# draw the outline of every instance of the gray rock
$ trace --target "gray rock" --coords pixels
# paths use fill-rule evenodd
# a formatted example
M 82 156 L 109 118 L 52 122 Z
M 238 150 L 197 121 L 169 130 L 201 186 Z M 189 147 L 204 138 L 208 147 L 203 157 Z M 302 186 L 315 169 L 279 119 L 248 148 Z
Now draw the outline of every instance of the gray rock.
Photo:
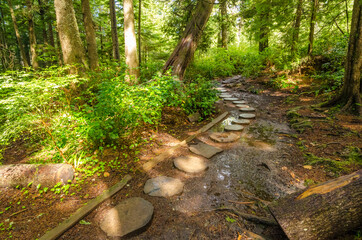
M 130 198 L 123 201 L 113 208 L 107 211 L 104 217 L 100 223 L 101 229 L 110 237 L 120 237 L 125 235 L 145 226 L 151 220 L 153 213 L 154 207 L 150 202 L 138 197 L 133 197 L 135 198 Z
M 234 98 L 230 97 L 232 98 L 224 98 L 225 101 L 233 101 L 238 100 L 238 98 Z
M 145 193 L 151 195 L 149 196 L 165 197 L 169 197 L 182 193 L 184 185 L 181 181 L 181 180 L 169 177 L 164 176 L 161 176 L 147 180 L 144 187 L 144 191 Z
M 242 118 L 247 119 L 251 119 L 255 118 L 255 114 L 242 113 L 244 114 L 240 114 L 239 117 Z
M 243 104 L 239 104 L 237 105 L 236 106 L 236 107 L 241 108 L 247 108 L 250 106 Z
M 199 143 L 195 145 L 192 145 L 189 147 L 190 151 L 196 154 L 203 156 L 207 158 L 210 158 L 216 154 L 221 152 L 224 151 L 220 148 L 214 147 L 210 145 L 203 143 Z
M 247 104 L 247 102 L 243 100 L 236 100 L 238 101 L 233 101 L 234 104 Z
M 228 91 L 225 89 L 219 89 L 218 91 L 222 93 L 224 93 Z
M 174 163 L 175 167 L 182 171 L 189 173 L 198 173 L 203 171 L 208 167 L 207 164 L 204 159 L 198 156 L 194 156 L 190 155 L 188 156 L 182 156 L 175 159 L 174 158 Z
M 255 112 L 255 108 L 251 107 L 246 107 L 244 108 L 240 108 L 239 110 L 243 112 Z
M 198 120 L 202 117 L 201 116 L 199 112 L 195 112 L 197 113 L 194 113 L 188 116 L 189 121 L 191 122 L 195 122 L 200 121 Z
M 228 131 L 239 131 L 243 130 L 244 127 L 240 125 L 226 125 L 224 129 Z
M 241 137 L 236 134 L 232 133 L 222 133 L 217 132 L 210 134 L 210 138 L 215 141 L 218 142 L 222 143 L 226 143 L 233 142 L 240 138 Z
M 221 94 L 220 97 L 223 98 L 230 98 L 233 96 L 229 94 Z
M 245 125 L 250 124 L 250 120 L 244 119 L 236 119 L 231 122 L 235 124 Z

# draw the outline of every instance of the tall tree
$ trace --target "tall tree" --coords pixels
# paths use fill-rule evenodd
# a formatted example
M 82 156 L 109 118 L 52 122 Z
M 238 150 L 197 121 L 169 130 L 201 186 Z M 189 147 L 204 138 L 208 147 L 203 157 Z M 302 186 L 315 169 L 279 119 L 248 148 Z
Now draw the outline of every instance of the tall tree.
M 139 63 L 137 57 L 137 44 L 135 32 L 134 19 L 133 0 L 123 0 L 124 20 L 124 29 L 125 49 L 125 53 L 127 68 L 127 75 L 129 75 L 128 79 L 130 79 L 130 75 L 131 76 L 135 77 L 136 82 L 139 77 Z
M 92 16 L 90 7 L 89 0 L 81 0 L 81 4 L 83 16 L 84 25 L 86 34 L 87 47 L 89 59 L 90 67 L 92 69 L 96 69 L 98 66 L 98 55 L 97 50 L 96 37 L 93 20 L 92 21 Z
M 47 34 L 46 25 L 47 25 L 45 19 L 45 7 L 43 2 L 41 1 L 43 0 L 38 0 L 39 7 L 39 11 L 41 22 L 41 26 L 40 26 L 42 30 L 43 42 L 44 44 L 48 44 L 48 38 Z
M 269 26 L 270 2 L 268 1 L 262 0 L 257 6 L 258 15 L 260 27 L 259 28 L 259 52 L 263 52 L 269 45 Z
M 32 66 L 35 70 L 39 68 L 39 65 L 37 59 L 37 44 L 34 26 L 33 15 L 32 2 L 31 0 L 27 0 L 26 2 L 27 6 L 27 11 L 28 9 L 27 15 L 29 31 L 30 53 L 31 51 L 31 62 Z
M 220 0 L 220 12 L 221 20 L 220 18 L 221 24 L 221 44 L 222 48 L 228 49 L 227 48 L 228 39 L 227 24 L 227 0 Z
M 186 69 L 188 65 L 192 59 L 196 50 L 203 31 L 209 18 L 213 8 L 215 0 L 198 0 L 197 4 L 189 21 L 185 29 L 183 36 L 180 40 L 178 44 L 169 58 L 163 68 L 164 72 L 171 68 L 174 75 L 177 75 L 181 80 L 183 77 Z
M 358 115 L 362 115 L 362 104 L 361 97 L 362 87 L 361 80 L 362 58 L 362 0 L 354 0 L 350 37 L 348 47 L 347 59 L 345 64 L 344 83 L 341 91 L 338 96 L 323 106 L 331 106 L 336 104 L 340 104 L 343 106 L 342 111 L 347 111 L 355 109 Z
M 62 51 L 63 55 L 63 60 L 65 64 L 83 64 L 87 69 L 88 66 L 80 36 L 73 6 L 72 0 L 54 0 L 55 12 L 56 12 L 57 28 Z M 72 68 L 71 72 L 75 73 L 76 68 Z
M 316 17 L 318 9 L 319 4 L 319 0 L 313 0 L 313 2 L 311 12 L 310 28 L 309 35 L 308 53 L 309 57 L 312 53 L 313 49 L 314 36 L 314 32 L 316 21 Z
M 299 39 L 299 35 L 301 20 L 302 10 L 303 0 L 298 0 L 297 8 L 296 13 L 295 22 L 292 31 L 292 36 L 291 49 L 291 53 L 292 59 L 295 59 L 295 53 L 297 49 Z
M 13 28 L 14 26 L 15 33 L 17 40 L 23 64 L 24 67 L 29 67 L 28 58 L 27 60 L 26 54 L 22 41 L 20 34 L 18 29 L 17 22 L 14 10 L 13 9 L 11 0 L 7 0 L 8 2 L 9 7 L 13 23 Z
M 141 21 L 142 13 L 141 15 L 142 11 L 142 0 L 139 0 L 138 22 L 138 56 L 139 64 L 140 66 L 142 61 L 141 44 Z
M 120 60 L 119 44 L 118 37 L 117 25 L 116 20 L 115 1 L 116 0 L 109 0 L 110 10 L 111 27 L 112 43 L 113 54 L 113 58 L 117 60 Z

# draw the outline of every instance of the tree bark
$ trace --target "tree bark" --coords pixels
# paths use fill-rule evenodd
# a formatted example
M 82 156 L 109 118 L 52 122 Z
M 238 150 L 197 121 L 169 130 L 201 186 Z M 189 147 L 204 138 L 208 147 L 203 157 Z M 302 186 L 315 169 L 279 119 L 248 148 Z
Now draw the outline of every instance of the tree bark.
M 269 18 L 270 4 L 269 2 L 265 2 L 261 4 L 261 9 L 259 14 L 260 20 L 260 24 L 261 24 L 260 28 L 259 37 L 259 52 L 263 52 L 269 45 Z
M 40 0 L 38 0 L 39 7 L 39 11 L 41 22 L 43 24 L 41 24 L 43 40 L 43 42 L 46 46 L 48 43 L 48 39 L 46 25 L 47 25 L 45 21 L 45 14 L 44 5 L 42 1 Z
M 227 24 L 227 0 L 222 0 L 220 1 L 220 5 L 221 23 L 221 44 L 222 48 L 228 49 L 227 48 L 228 39 Z
M 92 69 L 96 69 L 98 66 L 98 55 L 97 50 L 96 37 L 93 20 L 92 21 L 92 16 L 90 8 L 89 0 L 81 0 L 81 2 L 83 17 L 84 24 L 86 35 L 87 46 L 89 59 L 90 67 Z
M 326 107 L 335 105 L 340 104 L 343 106 L 341 111 L 355 111 L 358 115 L 362 115 L 362 105 L 361 96 L 362 88 L 361 79 L 362 57 L 362 4 L 360 0 L 355 0 L 354 2 L 352 18 L 351 30 L 346 61 L 345 66 L 344 83 L 341 91 L 337 97 L 326 103 L 322 105 Z
M 141 15 L 142 11 L 142 0 L 139 0 L 139 8 L 138 25 L 138 55 L 139 65 L 141 66 L 142 61 L 141 42 L 141 21 L 142 13 Z
M 36 186 L 40 183 L 42 187 L 52 187 L 60 182 L 66 185 L 68 180 L 72 180 L 74 175 L 74 171 L 71 165 L 67 164 L 49 164 L 45 165 L 33 164 L 18 164 L 14 165 L 6 165 L 0 166 L 0 187 L 25 187 L 32 182 L 32 186 Z
M 119 61 L 120 59 L 119 45 L 116 18 L 115 4 L 115 0 L 109 0 L 110 8 L 111 29 L 112 41 L 113 54 L 113 58 Z
M 269 209 L 290 240 L 291 239 L 315 240 L 322 239 L 335 239 L 338 235 L 342 235 L 347 232 L 358 229 L 362 224 L 362 169 L 356 172 L 312 187 L 304 191 L 292 194 L 269 205 Z
M 137 42 L 135 32 L 134 19 L 133 0 L 123 0 L 124 9 L 124 28 L 125 50 L 125 55 L 127 67 L 127 73 L 126 80 L 130 81 L 133 77 L 135 82 L 136 82 L 139 77 L 139 63 L 137 57 Z
M 7 0 L 8 2 L 9 7 L 12 19 L 15 32 L 19 48 L 21 57 L 23 62 L 23 66 L 25 67 L 29 67 L 29 63 L 27 58 L 26 55 L 25 51 L 17 25 L 15 13 L 13 9 L 11 0 Z
M 77 64 L 83 64 L 85 68 L 88 68 L 88 65 L 86 61 L 84 50 L 81 40 L 77 23 L 73 6 L 72 0 L 54 0 L 54 4 L 55 8 L 57 23 L 57 29 L 59 34 L 59 38 L 62 50 L 64 64 L 68 64 L 72 65 Z M 72 68 L 71 71 L 72 73 L 76 73 L 76 68 Z
M 27 0 L 26 2 L 28 11 L 28 17 L 27 15 L 28 20 L 29 34 L 30 50 L 31 54 L 31 62 L 32 66 L 36 71 L 39 67 L 39 65 L 37 59 L 37 44 L 34 26 L 33 15 L 32 5 L 32 1 L 31 0 Z
M 297 48 L 299 39 L 299 33 L 301 21 L 302 10 L 303 0 L 298 0 L 296 15 L 295 22 L 293 28 L 292 34 L 291 51 L 291 55 L 293 60 L 295 59 L 296 53 Z
M 314 34 L 315 25 L 316 21 L 316 17 L 318 9 L 319 4 L 319 0 L 313 0 L 313 2 L 311 14 L 310 28 L 309 35 L 308 53 L 309 57 L 311 55 L 313 50 Z
M 186 69 L 188 65 L 191 61 L 197 48 L 200 38 L 212 11 L 215 0 L 198 0 L 196 7 L 190 20 L 185 29 L 183 36 L 167 61 L 163 68 L 163 72 L 165 72 L 171 68 L 174 75 L 177 75 L 182 80 Z

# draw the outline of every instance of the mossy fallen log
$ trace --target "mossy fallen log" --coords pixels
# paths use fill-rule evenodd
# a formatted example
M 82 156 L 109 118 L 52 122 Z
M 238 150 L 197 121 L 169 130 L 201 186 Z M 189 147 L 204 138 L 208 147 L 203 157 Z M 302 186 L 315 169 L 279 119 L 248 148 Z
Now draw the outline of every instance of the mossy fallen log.
M 338 236 L 357 229 L 362 225 L 362 169 L 351 174 L 313 186 L 303 191 L 292 194 L 273 203 L 269 207 L 271 212 L 290 240 L 291 239 L 315 240 L 324 239 L 333 239 Z
M 60 182 L 65 183 L 69 180 L 72 180 L 74 176 L 74 171 L 72 166 L 68 164 L 48 164 L 44 165 L 38 164 L 16 164 L 12 165 L 6 165 L 0 166 L 0 187 L 23 187 L 28 185 L 31 183 L 35 186 L 39 185 L 44 186 L 51 187 Z

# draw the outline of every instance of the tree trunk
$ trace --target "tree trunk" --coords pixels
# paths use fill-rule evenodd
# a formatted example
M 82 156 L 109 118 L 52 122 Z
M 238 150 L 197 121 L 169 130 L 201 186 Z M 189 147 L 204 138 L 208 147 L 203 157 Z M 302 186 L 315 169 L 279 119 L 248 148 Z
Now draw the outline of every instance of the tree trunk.
M 124 28 L 125 50 L 125 55 L 127 67 L 127 73 L 126 80 L 130 81 L 133 77 L 136 83 L 139 76 L 139 65 L 137 57 L 137 42 L 135 32 L 134 19 L 133 0 L 123 0 L 124 9 Z
M 297 48 L 299 39 L 299 33 L 301 21 L 302 10 L 303 0 L 298 0 L 298 3 L 297 8 L 295 21 L 292 32 L 291 52 L 292 59 L 294 60 L 295 58 Z
M 115 1 L 116 0 L 109 0 L 110 8 L 111 29 L 112 39 L 113 57 L 115 59 L 119 61 L 120 59 L 119 45 L 118 38 L 117 25 L 116 20 Z
M 41 0 L 38 0 L 39 7 L 39 11 L 41 22 L 43 24 L 41 24 L 43 40 L 43 42 L 46 46 L 48 43 L 48 39 L 46 27 L 45 16 L 44 4 L 43 3 Z
M 29 34 L 30 50 L 31 54 L 31 62 L 32 66 L 36 71 L 39 67 L 39 65 L 37 59 L 37 45 L 35 32 L 34 25 L 32 9 L 32 2 L 31 0 L 27 0 L 26 2 L 28 11 L 28 17 L 27 15 L 28 20 Z
M 313 49 L 314 36 L 314 32 L 316 20 L 317 11 L 318 11 L 319 0 L 313 0 L 313 2 L 311 14 L 310 29 L 309 36 L 308 53 L 309 57 L 312 53 Z
M 261 27 L 260 25 L 259 42 L 259 52 L 263 52 L 269 45 L 269 19 L 270 3 L 266 2 L 265 2 L 261 5 L 260 16 L 260 21 Z
M 57 26 L 58 33 L 63 55 L 64 64 L 71 64 L 69 65 L 78 64 L 83 64 L 85 68 L 88 68 L 88 65 L 86 61 L 84 50 L 81 40 L 77 23 L 73 6 L 72 0 L 54 0 L 55 12 L 56 12 Z M 71 71 L 72 73 L 76 73 L 76 68 L 72 68 Z
M 222 0 L 220 1 L 220 5 L 221 23 L 221 44 L 222 48 L 228 49 L 227 48 L 228 39 L 227 24 L 227 0 Z
M 25 67 L 29 67 L 29 63 L 27 58 L 26 55 L 25 51 L 17 25 L 15 13 L 13 9 L 11 0 L 7 0 L 8 2 L 9 7 L 12 19 L 15 32 L 21 56 L 23 62 L 23 66 Z
M 139 8 L 138 25 L 138 55 L 139 65 L 141 66 L 142 59 L 141 56 L 142 58 L 141 47 L 141 21 L 142 13 L 141 15 L 142 11 L 142 0 L 139 0 Z
M 89 0 L 81 0 L 82 9 L 84 24 L 86 35 L 88 53 L 90 65 L 91 70 L 92 69 L 96 69 L 98 66 L 98 55 L 97 50 L 96 37 L 93 20 L 92 21 L 92 16 L 90 8 Z
M 74 175 L 74 171 L 71 165 L 67 164 L 49 164 L 45 165 L 33 164 L 17 164 L 15 165 L 6 165 L 0 166 L 0 187 L 27 187 L 31 182 L 34 187 L 41 183 L 41 187 L 52 187 L 60 182 L 67 184 L 68 180 L 72 180 Z
M 347 57 L 345 65 L 344 83 L 342 89 L 338 96 L 322 106 L 332 106 L 337 104 L 341 104 L 343 106 L 341 111 L 355 111 L 358 115 L 362 115 L 362 105 L 361 96 L 362 88 L 361 79 L 362 57 L 362 4 L 359 0 L 355 0 L 354 2 L 352 18 L 351 31 L 349 42 L 348 49 Z
M 201 37 L 203 31 L 209 18 L 212 11 L 215 0 L 198 0 L 194 13 L 186 27 L 183 36 L 176 47 L 163 68 L 163 72 L 165 72 L 171 68 L 174 75 L 177 75 L 181 80 L 183 77 L 186 69 L 188 65 L 191 61 L 197 48 L 198 43 Z
M 270 210 L 290 240 L 291 239 L 315 240 L 322 239 L 335 239 L 337 236 L 359 228 L 362 224 L 362 170 L 312 187 L 304 191 L 292 194 L 268 206 Z

